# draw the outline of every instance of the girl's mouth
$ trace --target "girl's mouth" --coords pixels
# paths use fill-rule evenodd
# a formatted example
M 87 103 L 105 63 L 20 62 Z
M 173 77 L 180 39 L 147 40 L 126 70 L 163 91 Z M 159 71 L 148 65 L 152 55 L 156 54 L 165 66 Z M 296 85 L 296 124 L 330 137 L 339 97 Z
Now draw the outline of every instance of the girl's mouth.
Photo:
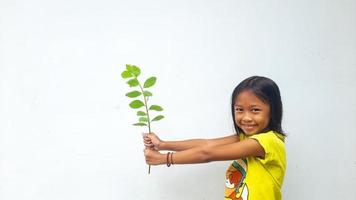
M 251 130 L 255 129 L 257 125 L 242 125 L 242 128 L 250 131 Z

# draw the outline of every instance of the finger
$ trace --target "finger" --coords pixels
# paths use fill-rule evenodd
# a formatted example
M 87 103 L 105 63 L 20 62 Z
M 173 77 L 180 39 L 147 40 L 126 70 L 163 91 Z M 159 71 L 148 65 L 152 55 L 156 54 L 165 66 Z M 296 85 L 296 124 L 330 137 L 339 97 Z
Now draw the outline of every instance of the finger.
M 152 141 L 151 138 L 146 137 L 142 139 L 144 140 L 142 141 L 151 142 Z
M 153 149 L 154 147 L 154 145 L 145 145 L 146 149 L 147 148 Z
M 146 138 L 145 136 L 144 141 L 151 141 L 151 139 L 147 137 Z
M 143 141 L 149 142 L 152 141 L 150 138 L 143 138 Z
M 153 145 L 153 143 L 149 141 L 144 141 L 144 144 L 151 145 Z
M 146 147 L 146 148 L 151 150 L 155 150 L 154 147 Z
M 146 146 L 153 146 L 155 145 L 151 142 L 144 142 L 142 143 Z

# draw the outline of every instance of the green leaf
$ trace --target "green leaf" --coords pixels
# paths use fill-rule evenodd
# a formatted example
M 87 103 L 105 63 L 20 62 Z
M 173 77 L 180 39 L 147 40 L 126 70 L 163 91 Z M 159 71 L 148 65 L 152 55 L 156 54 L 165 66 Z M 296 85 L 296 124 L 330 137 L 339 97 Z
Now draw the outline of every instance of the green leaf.
M 138 100 L 136 100 L 132 101 L 129 105 L 130 107 L 136 109 L 141 107 L 145 105 L 144 104 L 142 101 Z
M 143 87 L 146 88 L 150 87 L 154 85 L 156 81 L 156 77 L 151 77 L 149 78 L 145 81 L 145 82 Z
M 138 111 L 137 114 L 137 116 L 147 116 L 147 114 L 146 113 L 142 111 Z
M 151 120 L 153 121 L 158 121 L 164 118 L 164 116 L 163 115 L 160 115 L 156 116 L 156 117 Z
M 139 83 L 137 79 L 135 78 L 130 80 L 126 83 L 129 84 L 130 87 L 134 87 L 139 85 Z
M 123 71 L 121 75 L 121 77 L 125 79 L 128 78 L 132 77 L 132 74 L 128 71 Z
M 140 68 L 134 65 L 126 64 L 126 69 L 136 77 L 137 77 L 139 76 L 141 72 Z
M 148 122 L 148 118 L 146 117 L 140 117 L 139 120 L 139 122 Z
M 149 110 L 162 111 L 163 109 L 161 106 L 157 105 L 151 105 L 149 109 Z
M 131 98 L 134 98 L 140 96 L 142 93 L 138 91 L 133 91 L 128 93 L 125 95 Z
M 152 96 L 152 93 L 148 91 L 144 91 L 143 93 L 145 97 Z
M 138 123 L 132 124 L 135 126 L 147 126 L 147 124 L 145 123 L 140 122 Z

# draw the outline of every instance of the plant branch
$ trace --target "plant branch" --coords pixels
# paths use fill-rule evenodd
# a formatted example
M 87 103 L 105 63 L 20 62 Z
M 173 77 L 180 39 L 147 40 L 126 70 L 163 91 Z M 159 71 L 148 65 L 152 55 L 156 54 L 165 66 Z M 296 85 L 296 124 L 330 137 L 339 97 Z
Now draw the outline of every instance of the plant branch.
M 148 121 L 148 130 L 149 130 L 148 134 L 151 134 L 151 127 L 149 114 L 148 105 L 148 100 L 144 94 L 144 91 L 142 86 L 139 81 L 139 86 L 141 90 L 144 100 L 145 107 Z M 151 165 L 149 165 L 148 174 L 150 174 L 151 169 Z

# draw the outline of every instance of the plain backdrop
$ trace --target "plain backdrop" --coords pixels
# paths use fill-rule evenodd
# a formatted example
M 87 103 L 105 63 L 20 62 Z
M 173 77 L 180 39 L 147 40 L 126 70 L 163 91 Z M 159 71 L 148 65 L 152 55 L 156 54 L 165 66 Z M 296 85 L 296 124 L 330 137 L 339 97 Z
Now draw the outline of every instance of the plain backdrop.
M 283 187 L 283 197 L 287 200 L 312 199 L 335 199 L 356 200 L 356 56 L 356 1 L 352 0 L 219 0 L 181 0 L 177 1 L 163 0 L 146 1 L 142 0 L 65 0 L 59 1 L 37 0 L 0 0 L 0 200 L 101 200 L 135 199 L 210 200 L 223 199 L 225 172 L 229 162 L 213 162 L 205 164 L 153 167 L 151 174 L 147 175 L 148 168 L 144 161 L 141 133 L 148 130 L 131 126 L 137 119 L 133 110 L 128 107 L 130 101 L 125 95 L 130 89 L 120 77 L 126 63 L 134 64 L 142 68 L 141 80 L 154 75 L 159 79 L 151 91 L 154 96 L 149 100 L 164 107 L 165 119 L 153 124 L 153 131 L 166 140 L 219 137 L 233 134 L 233 126 L 229 108 L 232 89 L 241 81 L 252 75 L 268 76 L 276 81 L 282 92 L 284 107 L 283 127 L 288 134 L 286 145 L 288 157 L 288 166 Z

